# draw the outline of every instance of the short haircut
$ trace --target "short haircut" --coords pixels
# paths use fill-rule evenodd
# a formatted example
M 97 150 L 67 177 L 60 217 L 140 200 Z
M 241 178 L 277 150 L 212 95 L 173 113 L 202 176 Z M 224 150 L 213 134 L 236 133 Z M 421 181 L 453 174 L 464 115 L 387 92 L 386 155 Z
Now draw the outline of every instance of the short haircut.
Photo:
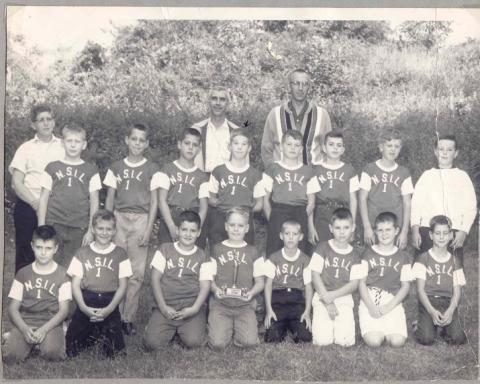
M 439 225 L 447 225 L 451 231 L 452 227 L 452 224 L 451 219 L 444 215 L 437 215 L 432 218 L 429 223 L 430 229 L 430 231 L 434 231 L 436 226 Z
M 116 220 L 115 216 L 113 212 L 106 209 L 100 209 L 93 215 L 92 220 L 92 226 L 94 226 L 101 220 L 108 221 L 112 221 L 116 226 Z
M 382 130 L 379 135 L 378 139 L 378 143 L 381 144 L 387 142 L 391 140 L 402 140 L 402 136 L 400 131 L 397 129 L 391 128 L 387 128 L 389 129 Z
M 249 144 L 251 144 L 251 136 L 248 130 L 244 128 L 236 128 L 238 129 L 233 129 L 230 134 L 230 143 L 232 142 L 235 137 L 240 136 L 247 138 Z
M 343 132 L 342 132 L 338 130 L 334 130 L 326 133 L 324 137 L 324 143 L 326 143 L 329 138 L 341 138 L 343 142 L 344 138 Z
M 37 227 L 34 231 L 32 237 L 32 243 L 36 240 L 41 240 L 46 241 L 51 240 L 55 242 L 55 244 L 58 244 L 58 236 L 53 226 L 49 225 L 44 225 Z
M 51 114 L 53 117 L 53 112 L 51 107 L 49 105 L 43 104 L 36 104 L 38 105 L 34 105 L 31 110 L 31 121 L 34 122 L 36 121 L 37 117 L 40 113 L 47 112 Z
M 289 82 L 291 81 L 294 74 L 297 73 L 306 74 L 311 80 L 311 76 L 309 72 L 308 72 L 303 68 L 295 68 L 289 73 L 288 78 Z
M 224 86 L 220 85 L 214 85 L 209 89 L 208 96 L 209 100 L 211 96 L 214 91 L 217 91 L 224 92 L 226 96 L 227 102 L 230 103 L 231 101 L 231 94 L 229 90 L 229 89 Z
M 389 223 L 389 222 L 393 224 L 395 228 L 398 227 L 398 219 L 396 215 L 394 213 L 390 212 L 383 212 L 376 216 L 374 225 L 376 229 L 378 224 L 383 223 Z
M 249 222 L 250 214 L 249 210 L 245 209 L 247 208 L 239 207 L 231 207 L 225 214 L 225 221 L 228 221 L 231 215 L 236 214 L 238 214 L 244 217 L 247 223 Z
M 332 215 L 330 219 L 330 224 L 335 224 L 333 223 L 337 220 L 349 220 L 353 223 L 353 217 L 349 209 L 344 207 L 339 207 L 333 211 Z
M 73 122 L 66 125 L 62 128 L 62 137 L 65 138 L 66 134 L 69 133 L 77 133 L 82 134 L 84 139 L 86 139 L 86 132 L 85 128 L 78 124 L 74 122 Z
M 198 138 L 200 142 L 202 141 L 202 137 L 200 132 L 197 129 L 189 127 L 183 129 L 178 137 L 178 141 L 183 141 L 188 135 L 193 136 Z
M 150 129 L 145 125 L 141 123 L 135 123 L 129 125 L 126 132 L 127 137 L 129 137 L 132 133 L 134 129 L 136 129 L 145 132 L 147 140 L 149 139 L 150 131 Z
M 297 227 L 300 233 L 303 233 L 301 226 L 301 225 L 298 221 L 291 219 L 286 219 L 288 220 L 284 221 L 281 227 L 281 232 L 283 232 L 287 226 L 293 226 Z
M 453 141 L 455 146 L 455 150 L 458 150 L 459 147 L 457 138 L 456 137 L 454 134 L 441 134 L 443 135 L 438 135 L 437 139 L 435 142 L 435 148 L 438 148 L 439 141 L 444 140 Z
M 282 142 L 282 144 L 286 142 L 287 138 L 290 137 L 294 139 L 303 143 L 303 136 L 301 132 L 297 130 L 291 129 L 289 130 L 288 130 L 283 134 L 281 142 Z
M 199 215 L 195 212 L 190 210 L 186 210 L 186 211 L 181 212 L 178 219 L 178 223 L 179 227 L 183 222 L 195 223 L 196 224 L 199 229 L 201 225 L 201 220 Z

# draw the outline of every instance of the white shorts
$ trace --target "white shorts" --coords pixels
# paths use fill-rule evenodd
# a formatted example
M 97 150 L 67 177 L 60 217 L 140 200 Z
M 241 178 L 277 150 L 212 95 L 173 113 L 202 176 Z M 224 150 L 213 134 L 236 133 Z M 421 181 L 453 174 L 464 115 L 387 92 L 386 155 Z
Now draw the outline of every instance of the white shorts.
M 362 338 L 366 334 L 372 332 L 378 332 L 382 333 L 386 336 L 395 334 L 403 336 L 407 339 L 407 329 L 405 312 L 402 303 L 398 304 L 394 309 L 385 315 L 379 318 L 373 318 L 370 314 L 362 299 L 359 306 L 359 321 Z M 378 302 L 377 306 L 388 304 L 394 297 L 392 294 L 384 290 L 369 287 L 368 291 L 373 302 Z
M 333 343 L 343 346 L 351 346 L 355 344 L 355 324 L 353 310 L 354 303 L 351 295 L 347 295 L 336 299 L 334 302 L 338 310 L 338 314 L 333 321 L 328 314 L 325 304 L 319 298 L 316 292 L 313 297 L 312 304 L 313 309 L 312 328 L 313 344 L 318 345 L 329 345 Z

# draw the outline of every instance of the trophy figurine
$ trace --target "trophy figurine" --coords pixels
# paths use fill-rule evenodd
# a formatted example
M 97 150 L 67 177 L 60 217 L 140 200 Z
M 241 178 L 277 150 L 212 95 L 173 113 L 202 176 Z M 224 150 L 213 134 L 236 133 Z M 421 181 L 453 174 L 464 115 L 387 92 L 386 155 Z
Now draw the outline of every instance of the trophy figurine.
M 235 265 L 233 278 L 233 282 L 231 287 L 223 286 L 222 287 L 223 294 L 221 295 L 224 297 L 233 298 L 237 298 L 241 299 L 245 296 L 246 290 L 241 288 L 239 288 L 236 286 L 238 271 L 239 265 L 240 263 L 235 259 L 234 261 Z

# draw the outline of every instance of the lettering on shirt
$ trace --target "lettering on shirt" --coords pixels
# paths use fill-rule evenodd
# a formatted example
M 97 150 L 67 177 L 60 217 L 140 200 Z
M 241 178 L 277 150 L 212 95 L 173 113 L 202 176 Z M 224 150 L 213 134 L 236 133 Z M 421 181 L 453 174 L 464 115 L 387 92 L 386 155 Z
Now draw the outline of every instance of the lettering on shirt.
M 95 268 L 96 272 L 95 277 L 101 278 L 102 274 L 102 270 L 107 269 L 111 271 L 115 271 L 112 267 L 113 261 L 113 259 L 108 257 L 95 257 L 94 262 L 93 266 L 91 262 L 92 261 L 88 260 L 84 263 L 85 268 L 87 272 Z
M 177 172 L 176 174 L 172 174 L 169 178 L 172 185 L 174 185 L 178 183 L 183 184 L 188 184 L 192 186 L 193 187 L 195 187 L 194 181 L 196 176 L 192 176 L 188 174 L 185 174 L 181 172 Z
M 426 271 L 429 277 L 431 277 L 435 275 L 444 275 L 453 276 L 453 267 L 452 265 L 440 264 L 435 263 L 433 267 L 433 269 L 431 265 L 426 268 Z
M 228 184 L 229 185 L 240 185 L 246 188 L 247 188 L 246 181 L 247 183 L 247 178 L 246 176 L 234 175 L 227 175 L 226 179 L 222 177 L 220 180 L 219 185 L 220 183 L 221 188 L 226 188 Z
M 376 258 L 370 258 L 368 261 L 370 265 L 371 268 L 373 269 L 377 267 L 382 267 L 393 268 L 396 272 L 400 272 L 400 262 L 396 261 L 389 257 L 385 258 L 386 257 L 378 257 L 377 261 Z
M 71 167 L 66 167 L 65 171 L 65 175 L 62 170 L 59 170 L 54 173 L 59 181 L 65 177 L 75 178 L 76 179 L 83 184 L 84 182 L 85 173 L 78 170 L 78 169 Z M 68 186 L 71 186 L 71 183 L 69 183 Z
M 193 273 L 197 273 L 199 263 L 196 261 L 189 258 L 186 261 L 184 257 L 180 257 L 176 260 L 172 259 L 168 259 L 166 266 L 168 270 L 171 270 L 176 268 L 185 269 L 191 270 Z
M 124 169 L 122 174 L 117 174 L 116 178 L 118 183 L 120 184 L 123 180 L 135 179 L 141 183 L 142 179 L 143 171 L 138 171 L 135 169 Z
M 350 271 L 351 264 L 351 260 L 347 260 L 343 258 L 335 257 L 331 258 L 326 258 L 325 261 L 325 265 L 324 263 L 325 268 L 341 268 L 347 270 L 345 271 Z
M 275 176 L 275 180 L 278 184 L 289 183 L 296 183 L 302 186 L 304 185 L 304 181 L 305 177 L 304 175 L 300 175 L 296 173 L 292 173 L 288 171 L 285 171 L 285 172 L 278 174 Z
M 276 276 L 287 275 L 298 277 L 301 270 L 301 268 L 300 267 L 293 264 L 284 263 L 276 266 Z
M 27 293 L 31 290 L 36 289 L 37 293 L 36 298 L 39 299 L 42 297 L 40 292 L 44 291 L 48 292 L 52 296 L 56 297 L 56 295 L 54 291 L 56 283 L 40 277 L 37 277 L 34 281 L 30 280 L 23 282 Z
M 325 172 L 325 174 L 318 175 L 318 179 L 321 184 L 323 184 L 331 180 L 337 180 L 341 182 L 345 182 L 344 175 L 345 177 L 345 172 L 342 171 L 340 172 L 336 170 L 330 170 Z
M 388 173 L 381 173 L 380 180 L 376 174 L 375 174 L 371 176 L 371 178 L 372 182 L 376 185 L 380 183 L 389 184 L 393 184 L 398 188 L 400 188 L 399 181 L 400 181 L 400 177 L 395 175 L 396 174 Z M 382 192 L 386 192 L 385 187 Z
M 223 254 L 222 254 L 218 257 L 218 261 L 222 266 L 229 262 L 233 261 L 237 264 L 248 264 L 245 253 L 240 253 L 239 251 L 235 250 L 228 250 L 225 255 Z

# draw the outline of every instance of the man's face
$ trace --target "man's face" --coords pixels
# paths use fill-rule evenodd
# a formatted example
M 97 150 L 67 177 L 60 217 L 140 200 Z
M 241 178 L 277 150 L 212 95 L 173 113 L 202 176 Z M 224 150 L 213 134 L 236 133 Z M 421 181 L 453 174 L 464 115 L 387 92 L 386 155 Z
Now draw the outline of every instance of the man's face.
M 456 157 L 458 153 L 456 149 L 455 142 L 451 140 L 440 140 L 437 144 L 437 146 L 434 151 L 436 156 L 438 160 L 438 164 L 439 168 L 450 168 L 453 166 L 453 162 Z
M 45 111 L 45 112 L 38 113 L 34 122 L 32 122 L 32 128 L 36 131 L 39 138 L 42 139 L 46 139 L 50 138 L 53 132 L 55 125 L 55 120 L 50 112 Z
M 310 78 L 308 74 L 296 72 L 291 75 L 290 80 L 290 91 L 292 100 L 302 103 L 306 100 L 308 92 L 310 88 Z
M 213 90 L 210 95 L 209 103 L 210 111 L 211 115 L 215 117 L 223 117 L 225 116 L 228 103 L 228 100 L 226 92 L 221 90 Z

